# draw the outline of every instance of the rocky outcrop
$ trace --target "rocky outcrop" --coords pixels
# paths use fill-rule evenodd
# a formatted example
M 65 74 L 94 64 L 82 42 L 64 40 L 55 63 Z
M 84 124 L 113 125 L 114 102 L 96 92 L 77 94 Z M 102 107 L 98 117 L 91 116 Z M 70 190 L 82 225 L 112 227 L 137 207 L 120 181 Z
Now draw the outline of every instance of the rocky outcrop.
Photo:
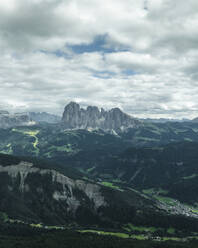
M 138 127 L 142 123 L 140 121 L 134 118 L 123 112 L 118 108 L 114 108 L 108 111 L 106 111 L 103 109 L 98 110 L 98 107 L 92 106 L 88 106 L 87 109 L 80 108 L 80 105 L 74 102 L 70 102 L 65 108 L 62 118 L 62 122 L 65 128 L 70 129 L 90 129 L 88 128 L 107 130 L 124 131 L 125 129 L 130 128 Z
M 0 110 L 0 128 L 4 128 L 4 129 L 17 126 L 31 125 L 35 123 L 33 122 L 32 122 L 28 114 L 24 113 L 22 113 L 10 114 L 9 112 Z
M 57 207 L 64 212 L 65 216 L 72 215 L 74 218 L 78 209 L 83 207 L 87 208 L 91 212 L 97 214 L 98 209 L 101 207 L 108 206 L 101 192 L 101 186 L 99 185 L 88 182 L 78 179 L 72 179 L 61 173 L 55 170 L 51 169 L 44 169 L 36 167 L 30 162 L 21 161 L 20 163 L 12 165 L 0 165 L 0 178 L 6 178 L 3 185 L 5 192 L 8 192 L 1 196 L 3 197 L 12 193 L 16 194 L 19 198 L 18 200 L 22 205 L 21 201 L 26 206 L 22 208 L 27 208 L 34 212 L 38 210 L 31 207 L 38 203 L 40 200 L 42 204 L 41 208 L 46 208 L 48 204 L 53 208 Z M 31 202 L 30 206 L 27 202 Z M 63 221 L 67 221 L 68 216 L 67 218 Z M 13 198 L 9 200 L 12 202 Z M 1 203 L 0 208 L 1 210 Z

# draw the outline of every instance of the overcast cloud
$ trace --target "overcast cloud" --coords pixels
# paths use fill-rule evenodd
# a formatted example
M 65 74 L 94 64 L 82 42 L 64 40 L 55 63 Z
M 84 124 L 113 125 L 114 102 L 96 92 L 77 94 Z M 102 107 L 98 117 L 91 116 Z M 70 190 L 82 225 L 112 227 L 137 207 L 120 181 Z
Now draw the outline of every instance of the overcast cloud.
M 106 108 L 119 107 L 131 114 L 138 117 L 157 117 L 192 118 L 198 116 L 198 15 L 198 0 L 192 0 L 185 1 L 177 0 L 93 0 L 8 0 L 0 2 L 0 108 L 8 109 L 14 111 L 44 111 L 61 114 L 65 105 L 71 100 L 79 102 L 82 106 L 95 105 Z

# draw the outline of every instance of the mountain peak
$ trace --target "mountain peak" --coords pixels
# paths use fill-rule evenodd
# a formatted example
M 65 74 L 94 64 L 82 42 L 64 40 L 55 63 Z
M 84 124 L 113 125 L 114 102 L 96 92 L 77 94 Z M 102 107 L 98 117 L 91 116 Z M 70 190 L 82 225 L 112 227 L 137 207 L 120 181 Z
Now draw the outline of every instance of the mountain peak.
M 73 101 L 69 102 L 65 107 L 65 109 L 80 109 L 80 105 L 77 103 Z
M 113 108 L 109 111 L 116 114 L 123 114 L 123 112 L 119 109 L 121 108 Z
M 115 130 L 116 132 L 127 128 L 134 127 L 135 127 L 141 124 L 141 122 L 134 118 L 123 112 L 118 108 L 114 108 L 108 111 L 105 111 L 102 107 L 101 111 L 97 106 L 88 106 L 87 109 L 80 108 L 80 105 L 74 102 L 70 102 L 65 108 L 62 119 L 62 122 L 65 128 L 74 129 L 85 129 L 90 128 L 106 130 Z

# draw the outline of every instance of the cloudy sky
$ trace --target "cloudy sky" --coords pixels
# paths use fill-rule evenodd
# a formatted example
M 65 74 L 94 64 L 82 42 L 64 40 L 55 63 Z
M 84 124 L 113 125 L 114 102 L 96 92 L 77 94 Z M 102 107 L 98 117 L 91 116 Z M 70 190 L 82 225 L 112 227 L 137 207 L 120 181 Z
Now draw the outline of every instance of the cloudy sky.
M 7 0 L 0 2 L 0 109 L 8 109 L 12 111 L 47 111 L 53 113 L 61 114 L 65 105 L 71 100 L 79 102 L 82 106 L 93 105 L 106 108 L 119 107 L 131 114 L 138 117 L 169 117 L 180 118 L 185 117 L 190 118 L 198 116 L 198 0 L 183 1 L 179 0 L 63 0 Z

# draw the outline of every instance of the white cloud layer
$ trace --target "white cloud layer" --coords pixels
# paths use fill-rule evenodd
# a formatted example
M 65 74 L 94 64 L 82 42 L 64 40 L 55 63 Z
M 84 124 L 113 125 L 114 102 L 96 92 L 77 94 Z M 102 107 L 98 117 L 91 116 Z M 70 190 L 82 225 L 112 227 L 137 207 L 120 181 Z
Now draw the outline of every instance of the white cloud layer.
M 190 118 L 198 116 L 198 74 L 197 70 L 198 60 L 198 1 L 194 0 L 183 1 L 177 0 L 110 0 L 106 1 L 88 0 L 8 0 L 0 2 L 0 108 L 13 109 L 17 111 L 40 110 L 61 114 L 66 103 L 71 100 L 75 100 L 84 105 L 92 104 L 109 108 L 117 106 L 135 116 L 144 117 L 185 117 Z M 104 37 L 103 47 L 99 49 L 98 45 L 94 43 L 97 37 Z M 95 48 L 89 51 L 83 50 L 84 45 Z M 80 53 L 75 50 L 76 46 L 83 46 Z

